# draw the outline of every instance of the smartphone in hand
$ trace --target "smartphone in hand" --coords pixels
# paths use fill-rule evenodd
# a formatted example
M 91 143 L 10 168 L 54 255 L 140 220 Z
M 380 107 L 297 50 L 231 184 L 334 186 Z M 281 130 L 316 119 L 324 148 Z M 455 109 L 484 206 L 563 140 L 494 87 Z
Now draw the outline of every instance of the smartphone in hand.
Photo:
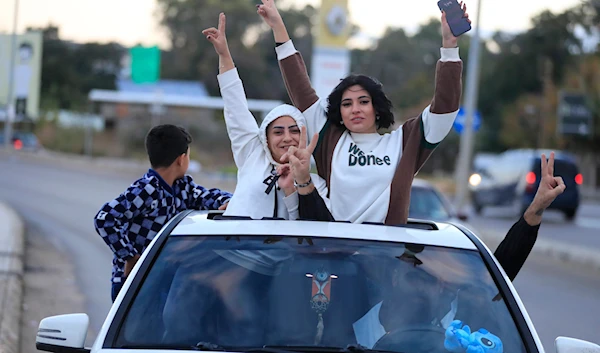
M 446 13 L 446 19 L 453 35 L 457 37 L 471 30 L 471 25 L 464 16 L 464 13 L 460 5 L 457 0 L 441 0 L 437 2 L 440 10 Z

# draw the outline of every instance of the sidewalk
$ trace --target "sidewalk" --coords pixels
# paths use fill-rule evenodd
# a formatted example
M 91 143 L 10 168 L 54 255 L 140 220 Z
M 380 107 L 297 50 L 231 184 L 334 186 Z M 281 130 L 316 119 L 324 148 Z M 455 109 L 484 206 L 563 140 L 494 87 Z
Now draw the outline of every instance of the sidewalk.
M 24 261 L 24 224 L 17 214 L 5 204 L 0 203 L 0 322 L 0 353 L 18 353 L 19 349 L 20 329 L 22 309 L 23 281 Z

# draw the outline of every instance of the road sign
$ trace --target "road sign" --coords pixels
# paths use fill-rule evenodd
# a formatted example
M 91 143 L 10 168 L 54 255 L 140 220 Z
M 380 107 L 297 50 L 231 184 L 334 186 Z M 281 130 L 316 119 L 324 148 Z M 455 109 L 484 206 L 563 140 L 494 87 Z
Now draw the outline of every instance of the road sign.
M 136 46 L 130 49 L 131 63 L 131 78 L 136 83 L 153 83 L 159 80 L 160 74 L 160 50 L 157 46 L 149 47 Z
M 559 95 L 558 111 L 557 113 L 558 117 L 557 122 L 558 122 L 557 133 L 564 135 L 578 135 L 589 136 L 593 135 L 593 116 L 588 104 L 586 95 L 581 93 L 574 93 L 560 92 Z
M 455 131 L 459 134 L 461 134 L 464 129 L 464 127 L 466 123 L 466 117 L 465 110 L 461 107 L 453 125 Z M 473 121 L 472 123 L 473 131 L 476 132 L 480 129 L 481 125 L 481 116 L 479 112 L 477 110 L 473 116 Z

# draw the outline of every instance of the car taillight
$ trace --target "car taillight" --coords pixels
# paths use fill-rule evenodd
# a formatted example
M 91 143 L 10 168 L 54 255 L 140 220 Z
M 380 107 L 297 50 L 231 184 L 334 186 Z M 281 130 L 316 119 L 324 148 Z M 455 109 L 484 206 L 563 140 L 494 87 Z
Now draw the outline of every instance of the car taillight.
M 529 172 L 526 176 L 526 182 L 529 184 L 534 184 L 536 181 L 536 176 L 534 172 Z
M 581 185 L 583 184 L 583 178 L 582 174 L 578 174 L 575 176 L 575 180 L 576 184 Z
M 23 146 L 23 144 L 21 140 L 18 139 L 14 141 L 14 148 L 17 150 L 21 150 Z

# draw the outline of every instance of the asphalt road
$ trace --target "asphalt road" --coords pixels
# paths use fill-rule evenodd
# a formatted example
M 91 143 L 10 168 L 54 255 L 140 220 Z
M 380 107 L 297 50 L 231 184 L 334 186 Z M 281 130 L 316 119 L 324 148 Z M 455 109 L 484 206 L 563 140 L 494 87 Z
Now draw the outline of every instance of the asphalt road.
M 580 206 L 576 219 L 572 222 L 566 221 L 564 215 L 558 211 L 552 210 L 547 210 L 544 215 L 543 223 L 540 229 L 539 238 L 565 242 L 574 245 L 596 248 L 600 249 L 600 204 L 588 201 L 584 201 Z M 495 232 L 505 234 L 510 228 L 516 220 L 516 214 L 508 208 L 502 207 L 491 207 L 485 209 L 481 216 L 472 214 L 468 222 L 477 229 L 493 229 Z

